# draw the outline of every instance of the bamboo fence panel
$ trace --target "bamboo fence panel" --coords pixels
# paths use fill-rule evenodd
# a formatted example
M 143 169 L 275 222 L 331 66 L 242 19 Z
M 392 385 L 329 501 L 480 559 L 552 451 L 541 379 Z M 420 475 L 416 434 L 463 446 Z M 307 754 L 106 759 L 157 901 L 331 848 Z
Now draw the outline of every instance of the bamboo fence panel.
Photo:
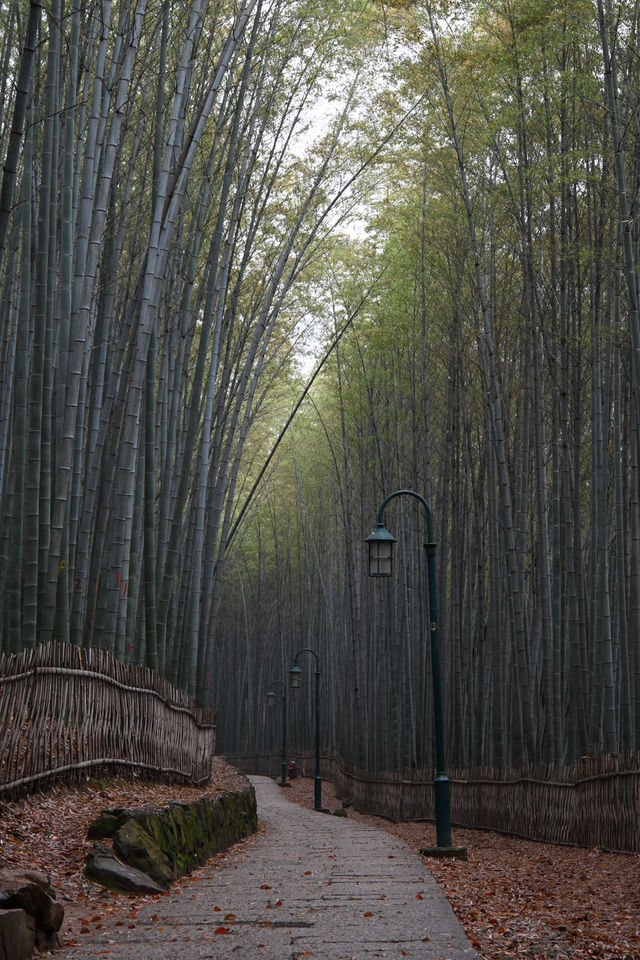
M 187 695 L 147 668 L 121 664 L 106 650 L 51 643 L 8 657 L 0 654 L 0 795 L 24 792 L 54 776 L 71 778 L 100 768 L 176 777 L 199 785 L 209 780 L 215 744 L 215 714 L 197 708 Z
M 451 820 L 457 826 L 494 830 L 532 840 L 625 852 L 640 852 L 640 753 L 634 751 L 625 754 L 583 758 L 569 765 L 532 765 L 522 769 L 482 768 L 471 771 L 450 771 Z M 397 773 L 369 774 L 337 761 L 335 781 L 338 795 L 353 800 L 355 809 L 394 820 L 430 820 L 435 818 L 432 775 L 424 771 L 413 771 L 407 776 Z
M 636 751 L 625 754 L 583 758 L 569 765 L 541 764 L 519 769 L 480 767 L 471 771 L 450 771 L 451 821 L 455 826 L 492 830 L 532 840 L 625 852 L 640 853 L 640 753 Z M 406 775 L 393 772 L 372 773 L 349 766 L 339 757 L 325 752 L 321 758 L 322 778 L 333 780 L 339 797 L 352 803 L 357 811 L 384 817 L 393 821 L 435 819 L 433 772 L 416 770 Z M 280 777 L 281 754 L 272 753 L 264 755 L 226 755 L 227 761 L 245 772 Z M 300 776 L 314 776 L 314 755 L 293 755 Z

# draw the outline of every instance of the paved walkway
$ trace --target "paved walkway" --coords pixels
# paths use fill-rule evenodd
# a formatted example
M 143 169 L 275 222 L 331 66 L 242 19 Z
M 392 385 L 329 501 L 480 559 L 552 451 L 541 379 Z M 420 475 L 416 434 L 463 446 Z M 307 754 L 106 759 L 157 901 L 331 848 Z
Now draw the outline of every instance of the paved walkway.
M 367 960 L 371 958 L 418 958 L 430 960 L 478 960 L 437 883 L 416 854 L 386 831 L 352 820 L 321 814 L 288 801 L 274 781 L 264 777 L 251 777 L 257 793 L 259 815 L 267 831 L 249 844 L 239 861 L 199 871 L 199 881 L 147 905 L 138 913 L 135 929 L 117 928 L 106 937 L 87 937 L 83 945 L 54 955 L 61 960 L 87 960 L 108 955 L 109 960 L 268 960 L 297 960 L 306 956 L 320 960 Z M 215 933 L 222 927 L 229 933 Z

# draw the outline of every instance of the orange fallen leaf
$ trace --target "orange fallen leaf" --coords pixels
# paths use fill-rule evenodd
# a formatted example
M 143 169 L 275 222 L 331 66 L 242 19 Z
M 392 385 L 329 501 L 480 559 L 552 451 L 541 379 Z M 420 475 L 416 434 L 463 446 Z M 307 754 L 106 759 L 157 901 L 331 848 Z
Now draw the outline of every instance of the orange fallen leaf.
M 225 915 L 224 920 L 227 921 L 231 921 L 235 919 L 235 914 L 231 913 L 229 913 Z
M 368 911 L 364 913 L 365 918 L 366 917 L 371 917 L 375 915 L 372 912 Z
M 229 934 L 230 932 L 229 928 L 222 926 L 220 926 L 215 929 L 215 933 L 220 935 Z

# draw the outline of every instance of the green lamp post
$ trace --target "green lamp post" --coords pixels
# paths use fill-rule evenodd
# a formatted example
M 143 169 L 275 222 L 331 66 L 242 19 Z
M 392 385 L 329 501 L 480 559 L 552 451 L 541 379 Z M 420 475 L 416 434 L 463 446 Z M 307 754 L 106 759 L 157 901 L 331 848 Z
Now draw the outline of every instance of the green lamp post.
M 311 653 L 315 660 L 315 756 L 314 809 L 322 810 L 321 797 L 320 753 L 319 686 L 320 677 L 318 656 L 316 652 L 310 648 L 303 648 L 295 655 L 294 663 L 289 672 L 291 689 L 297 689 L 301 687 L 302 671 L 297 662 L 299 656 L 303 653 Z
M 378 512 L 376 528 L 365 540 L 369 549 L 368 572 L 371 577 L 391 577 L 393 566 L 393 546 L 397 539 L 386 529 L 383 520 L 384 510 L 389 502 L 398 496 L 407 495 L 417 499 L 425 509 L 427 516 L 427 533 L 428 541 L 425 545 L 427 557 L 429 609 L 430 615 L 430 640 L 432 672 L 436 757 L 436 774 L 434 780 L 434 792 L 437 847 L 420 850 L 427 855 L 466 858 L 466 848 L 452 846 L 451 830 L 449 780 L 446 773 L 438 630 L 435 555 L 437 545 L 433 539 L 431 508 L 423 496 L 412 490 L 401 489 L 389 494 L 383 501 Z
M 272 681 L 272 686 L 278 684 L 282 686 L 282 747 L 281 770 L 281 778 L 280 785 L 283 787 L 287 786 L 287 766 L 286 755 L 287 733 L 287 687 L 285 682 L 280 680 Z M 275 702 L 276 695 L 274 691 L 270 690 L 266 695 L 268 706 L 272 706 Z

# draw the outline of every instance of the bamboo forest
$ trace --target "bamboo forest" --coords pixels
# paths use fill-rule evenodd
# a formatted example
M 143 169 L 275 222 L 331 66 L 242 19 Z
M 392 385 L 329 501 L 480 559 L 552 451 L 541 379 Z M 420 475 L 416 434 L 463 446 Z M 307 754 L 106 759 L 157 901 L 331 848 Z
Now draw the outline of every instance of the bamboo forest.
M 393 490 L 415 490 L 431 505 L 447 758 L 457 768 L 549 762 L 638 749 L 640 735 L 640 6 L 623 0 L 5 0 L 0 5 L 0 385 L 0 650 L 9 655 L 50 641 L 108 649 L 122 662 L 147 665 L 218 714 L 218 749 L 241 755 L 277 751 L 278 728 L 264 700 L 304 648 L 316 652 L 323 748 L 364 769 L 402 771 L 432 766 L 434 746 L 425 514 L 414 498 L 393 499 L 384 520 L 396 540 L 393 576 L 369 578 L 365 543 L 384 500 Z M 313 717 L 304 698 L 291 699 L 293 742 L 312 749 Z M 312 695 L 314 662 L 301 658 L 304 688 Z

